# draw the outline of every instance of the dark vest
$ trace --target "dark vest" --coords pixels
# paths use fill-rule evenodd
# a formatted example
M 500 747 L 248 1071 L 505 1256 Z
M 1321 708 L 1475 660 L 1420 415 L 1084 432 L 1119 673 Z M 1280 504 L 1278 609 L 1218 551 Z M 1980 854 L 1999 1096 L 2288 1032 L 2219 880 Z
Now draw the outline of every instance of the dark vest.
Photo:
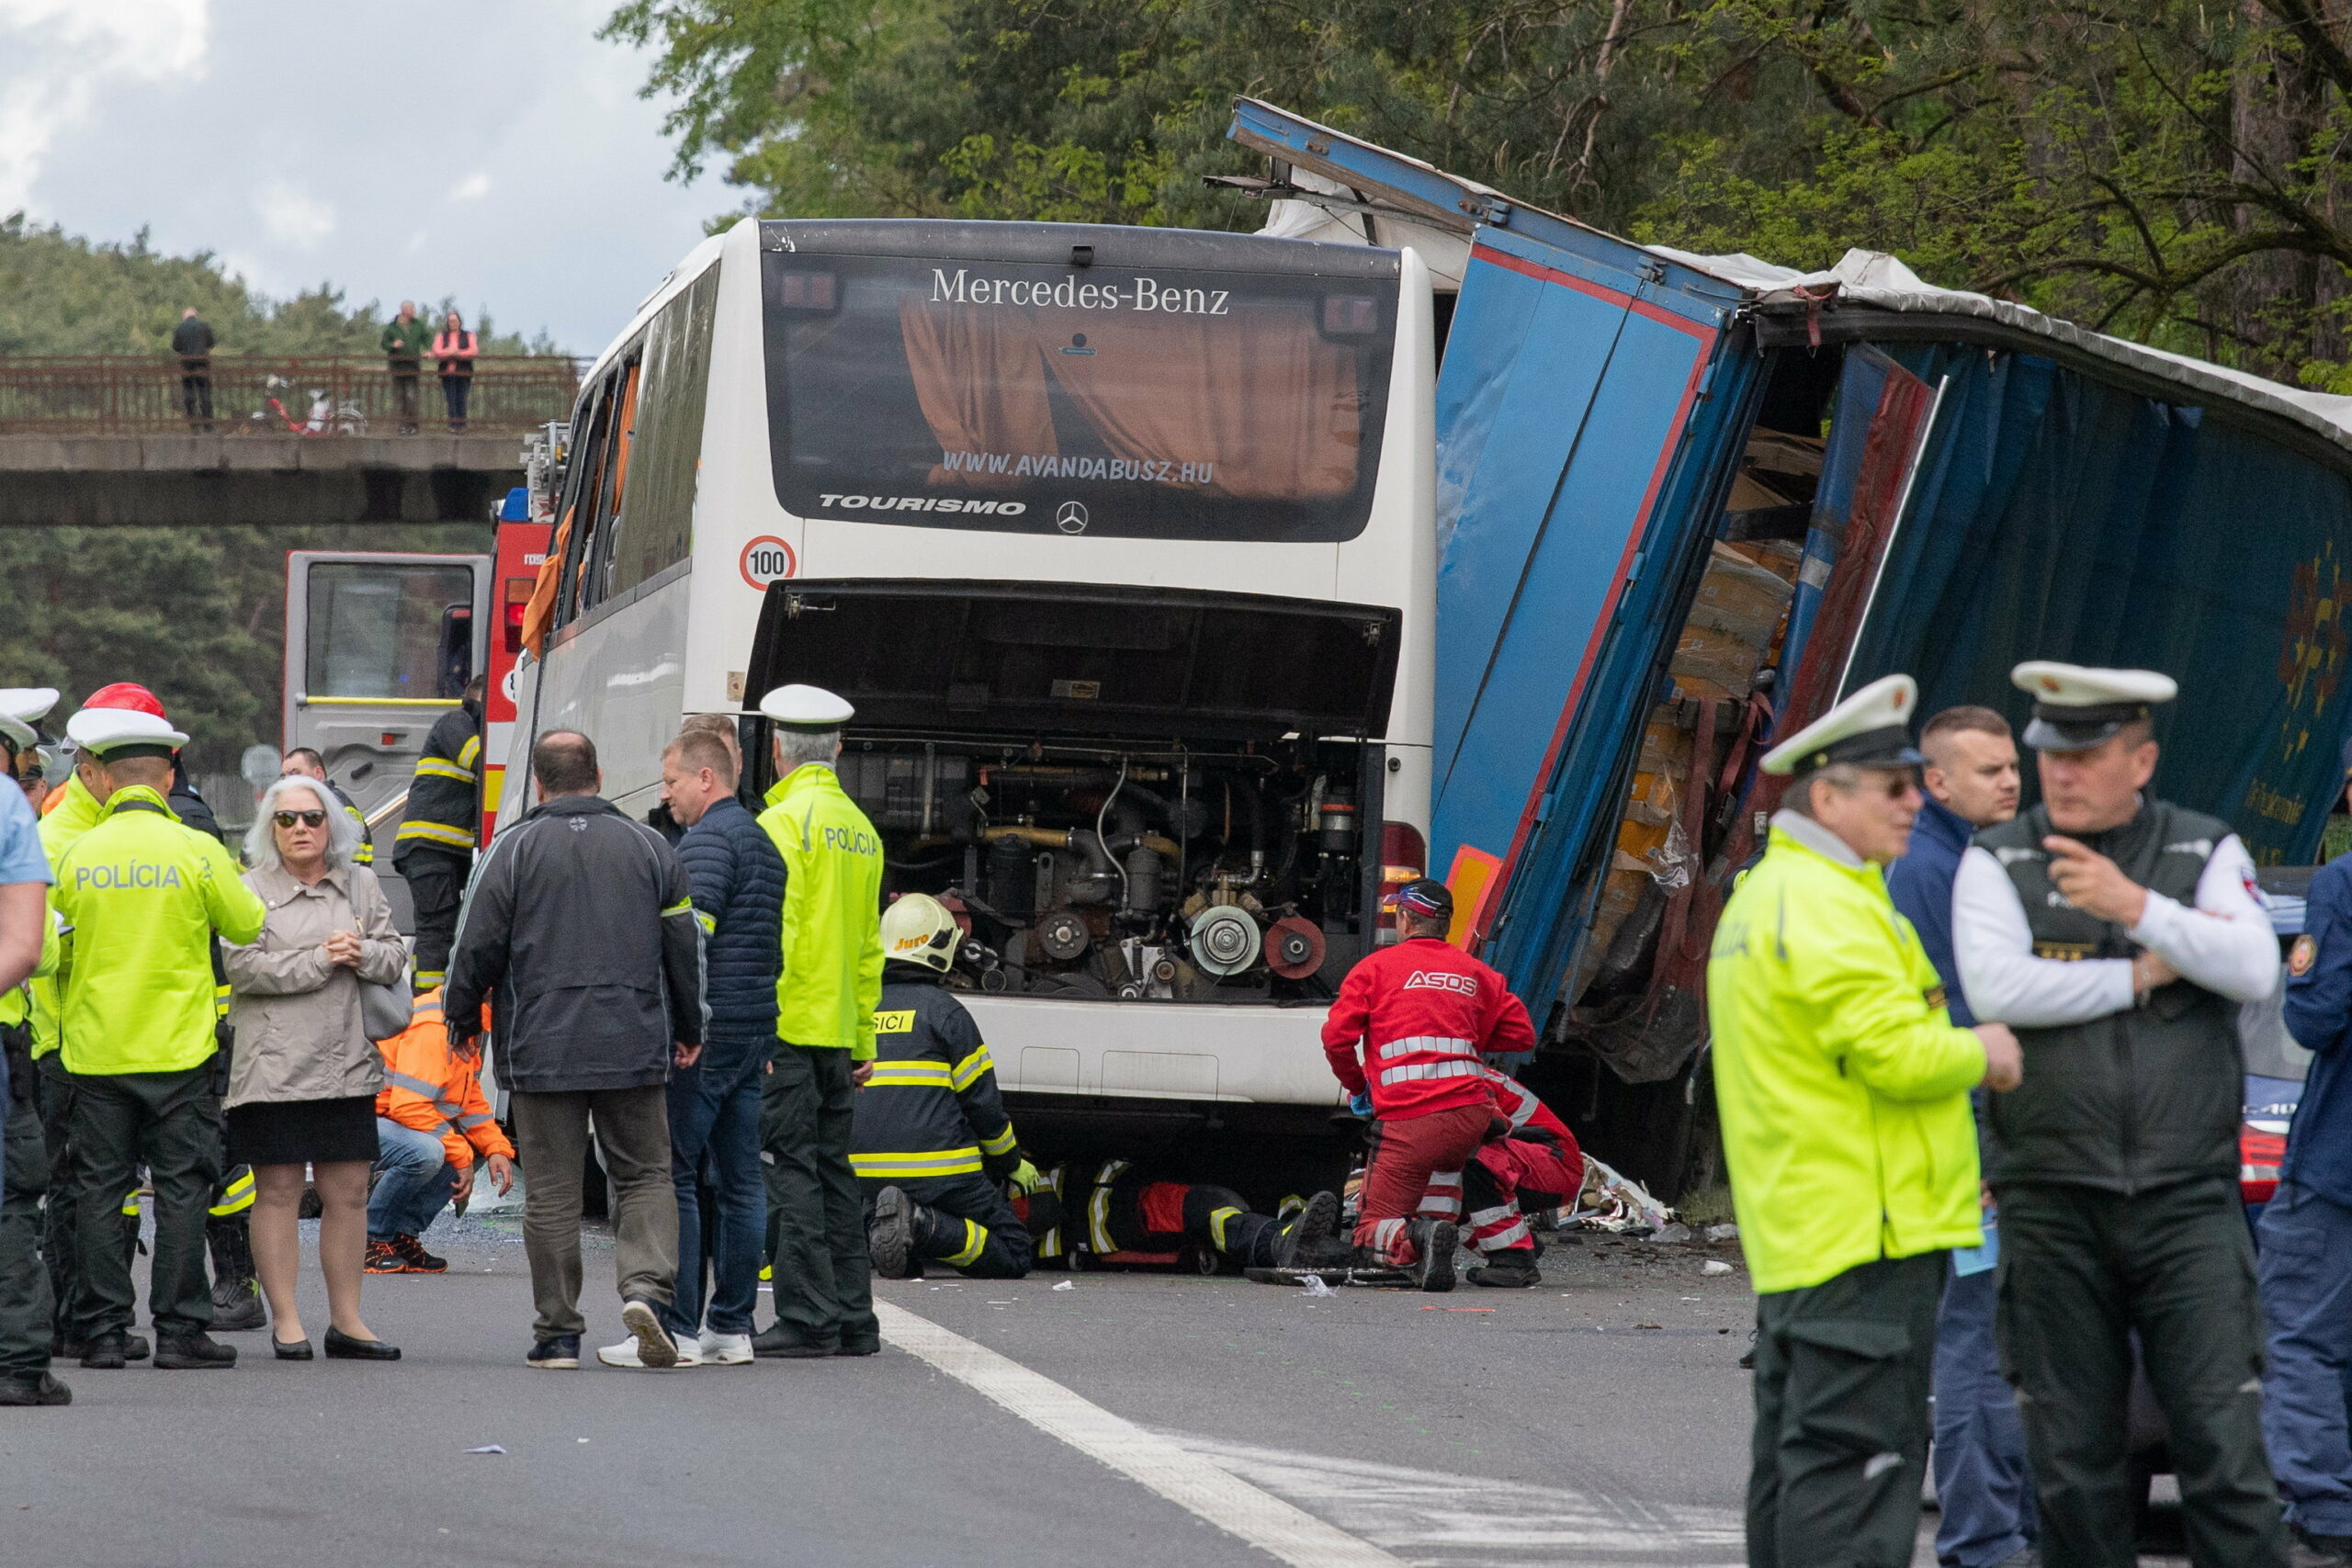
M 2147 1005 L 2063 1028 L 2017 1028 L 2024 1056 L 2024 1083 L 2014 1092 L 1989 1095 L 1990 1176 L 1995 1182 L 2064 1182 L 2129 1193 L 2201 1177 L 2236 1178 L 2245 1078 L 2234 1002 L 2184 979 L 2155 991 Z M 2064 900 L 2050 880 L 2042 839 L 2052 832 L 2044 807 L 2037 806 L 2017 819 L 1979 832 L 1973 841 L 2000 861 L 2020 897 L 2039 958 L 2067 960 L 2133 957 L 2140 950 L 2121 926 L 2095 919 Z M 2218 819 L 2151 800 L 2129 824 L 2099 835 L 2073 835 L 2112 860 L 2133 882 L 2189 907 L 2210 856 L 2232 829 Z

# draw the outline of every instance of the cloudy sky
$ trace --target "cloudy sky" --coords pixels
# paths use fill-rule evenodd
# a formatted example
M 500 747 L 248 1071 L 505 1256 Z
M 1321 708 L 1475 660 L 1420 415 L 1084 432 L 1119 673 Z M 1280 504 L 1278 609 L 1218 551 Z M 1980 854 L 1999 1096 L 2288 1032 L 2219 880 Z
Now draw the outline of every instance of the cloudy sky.
M 645 60 L 594 37 L 612 0 L 334 0 L 295 6 L 255 0 L 0 0 L 0 215 L 16 209 L 98 240 L 127 240 L 147 225 L 153 247 L 177 254 L 208 249 L 275 298 L 329 280 L 352 302 L 454 297 L 469 316 L 486 305 L 499 328 L 547 333 L 574 353 L 600 349 L 642 296 L 739 196 L 708 175 L 690 189 L 663 178 L 672 149 L 659 129 L 662 106 L 638 98 Z

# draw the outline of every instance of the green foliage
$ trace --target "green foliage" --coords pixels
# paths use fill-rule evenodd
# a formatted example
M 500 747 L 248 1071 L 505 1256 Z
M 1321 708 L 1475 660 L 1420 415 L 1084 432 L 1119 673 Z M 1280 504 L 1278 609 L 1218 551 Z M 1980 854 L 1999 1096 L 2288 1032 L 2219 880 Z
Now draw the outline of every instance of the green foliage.
M 377 355 L 379 327 L 391 312 L 373 302 L 347 309 L 342 291 L 325 284 L 280 302 L 255 294 L 207 251 L 176 257 L 149 249 L 143 231 L 130 244 L 99 243 L 32 223 L 18 211 L 0 220 L 0 355 L 120 355 L 164 353 L 184 309 L 195 307 L 220 338 L 219 354 L 282 356 Z M 490 354 L 554 352 L 551 345 L 497 333 L 489 314 L 444 299 L 426 313 L 459 308 Z
M 1233 95 L 1259 96 L 1566 214 L 1647 241 L 1823 267 L 1852 245 L 1896 253 L 1931 281 L 2011 297 L 2108 330 L 2272 374 L 2352 392 L 2352 215 L 2343 162 L 2352 141 L 2352 51 L 2319 0 L 628 0 L 605 34 L 656 50 L 650 90 L 674 91 L 681 172 L 718 159 L 762 214 L 983 216 L 1254 228 L 1261 209 L 1200 186 L 1202 173 L 1248 171 L 1252 160 L 1222 139 Z

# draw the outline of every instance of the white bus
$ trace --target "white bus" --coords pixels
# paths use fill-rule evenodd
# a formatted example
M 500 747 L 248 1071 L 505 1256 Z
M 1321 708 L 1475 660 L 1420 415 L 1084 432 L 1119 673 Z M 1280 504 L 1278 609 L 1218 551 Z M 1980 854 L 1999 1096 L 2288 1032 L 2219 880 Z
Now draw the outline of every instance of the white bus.
M 748 802 L 772 781 L 758 698 L 797 680 L 837 690 L 858 708 L 840 771 L 886 840 L 888 891 L 940 894 L 971 921 L 970 994 L 1005 1088 L 1035 1110 L 1182 1111 L 1221 1124 L 1327 1117 L 1340 1097 L 1317 1045 L 1322 1006 L 1348 965 L 1378 940 L 1382 880 L 1419 874 L 1427 851 L 1433 595 L 1433 345 L 1430 277 L 1414 254 L 1224 233 L 969 220 L 746 220 L 693 251 L 585 378 L 555 497 L 560 578 L 544 654 L 518 672 L 517 788 L 528 736 L 562 725 L 595 739 L 610 798 L 638 816 L 657 806 L 661 751 L 686 713 L 734 714 L 746 742 Z

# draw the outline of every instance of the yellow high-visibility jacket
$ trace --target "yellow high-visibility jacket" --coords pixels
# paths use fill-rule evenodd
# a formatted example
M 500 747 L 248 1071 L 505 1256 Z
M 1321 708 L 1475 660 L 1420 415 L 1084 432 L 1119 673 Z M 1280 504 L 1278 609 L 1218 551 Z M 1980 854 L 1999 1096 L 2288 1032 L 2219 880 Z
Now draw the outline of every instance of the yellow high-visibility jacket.
M 1774 818 L 1765 855 L 1729 898 L 1714 935 L 1706 980 L 1717 1100 L 1743 1247 L 1757 1292 L 1772 1293 L 1817 1284 L 1862 1263 L 1981 1244 L 1977 1143 L 1967 1091 L 1984 1076 L 1985 1052 L 1973 1033 L 1951 1024 L 1939 980 L 1912 926 L 1892 905 L 1879 867 L 1852 856 L 1823 829 L 1784 811 Z
M 58 860 L 51 900 L 73 929 L 74 955 L 62 999 L 62 1057 L 67 1071 L 86 1075 L 183 1071 L 204 1063 L 217 1049 L 212 940 L 215 931 L 234 943 L 255 941 L 267 913 L 262 899 L 243 883 L 236 864 L 218 840 L 177 822 L 154 789 L 135 786 L 115 792 L 98 819 Z
M 36 1057 L 42 1054 L 35 1006 L 35 987 L 53 976 L 58 965 L 62 948 L 53 911 L 44 926 L 40 953 L 35 967 L 25 982 L 0 994 L 0 1026 L 13 1025 L 35 1019 L 33 1054 Z
M 58 793 L 56 804 L 48 807 L 39 822 L 39 833 L 53 867 L 67 849 L 99 820 L 103 808 L 84 784 L 77 770 Z
M 883 953 L 878 932 L 882 845 L 871 822 L 842 789 L 832 768 L 811 764 L 799 767 L 769 791 L 759 822 L 783 855 L 787 869 L 780 940 L 782 961 L 777 1032 L 782 1040 L 795 1045 L 847 1048 L 856 1062 L 875 1059 L 875 1014 L 879 1002 Z

